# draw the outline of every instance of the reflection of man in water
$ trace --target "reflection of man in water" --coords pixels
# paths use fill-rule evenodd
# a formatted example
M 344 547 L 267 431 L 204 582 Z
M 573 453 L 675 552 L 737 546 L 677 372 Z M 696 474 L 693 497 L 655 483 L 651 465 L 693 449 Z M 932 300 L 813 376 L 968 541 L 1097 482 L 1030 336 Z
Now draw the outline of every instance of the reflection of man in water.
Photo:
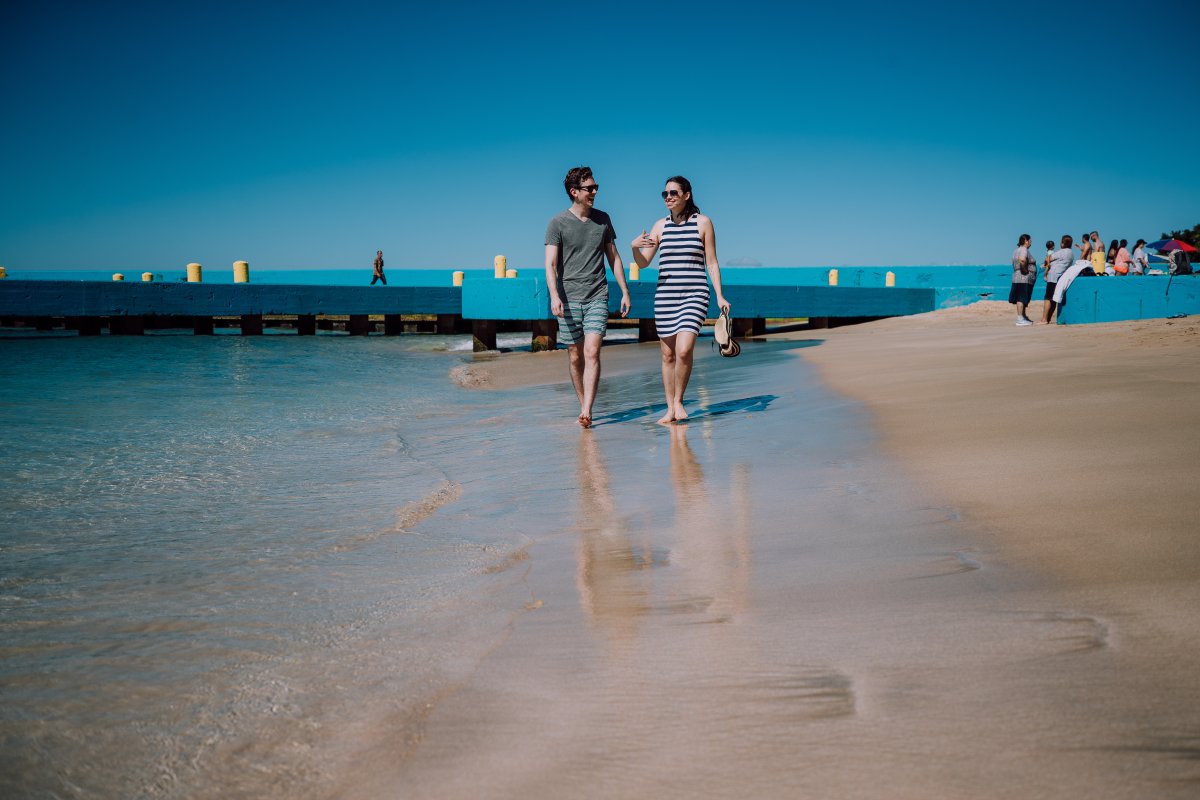
M 377 281 L 381 281 L 384 286 L 388 285 L 383 270 L 384 262 L 381 250 L 378 250 L 373 265 L 373 276 L 371 282 L 372 287 Z
M 654 564 L 648 540 L 636 547 L 627 527 L 619 517 L 609 484 L 609 476 L 597 438 L 586 436 L 579 439 L 578 462 L 580 538 L 577 566 L 577 586 L 583 608 L 593 623 L 607 631 L 614 644 L 630 641 L 637 632 L 640 618 L 649 611 L 649 591 L 644 570 Z

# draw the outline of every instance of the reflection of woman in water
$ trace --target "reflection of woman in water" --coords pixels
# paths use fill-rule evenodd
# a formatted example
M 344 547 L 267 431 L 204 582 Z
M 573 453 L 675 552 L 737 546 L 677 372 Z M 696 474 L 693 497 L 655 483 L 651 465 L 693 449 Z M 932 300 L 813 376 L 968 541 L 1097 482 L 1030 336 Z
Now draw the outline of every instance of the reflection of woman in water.
M 688 425 L 675 425 L 670 430 L 670 474 L 675 493 L 675 520 L 676 542 L 673 560 L 679 567 L 685 594 L 676 600 L 677 610 L 705 614 L 711 622 L 728 621 L 744 600 L 750 565 L 748 486 L 740 465 L 733 481 L 735 509 L 739 512 L 732 525 L 726 520 L 714 493 L 718 486 L 706 483 L 704 471 L 688 443 Z
M 656 222 L 649 235 L 644 232 L 632 241 L 633 255 L 640 269 L 647 266 L 658 252 L 659 269 L 655 300 L 655 320 L 662 358 L 662 376 L 667 409 L 659 423 L 688 419 L 683 400 L 692 369 L 694 344 L 706 316 L 709 304 L 709 278 L 716 293 L 718 309 L 728 311 L 730 306 L 723 294 L 712 220 L 700 213 L 694 201 L 690 182 L 680 175 L 668 179 L 662 194 L 669 216 Z

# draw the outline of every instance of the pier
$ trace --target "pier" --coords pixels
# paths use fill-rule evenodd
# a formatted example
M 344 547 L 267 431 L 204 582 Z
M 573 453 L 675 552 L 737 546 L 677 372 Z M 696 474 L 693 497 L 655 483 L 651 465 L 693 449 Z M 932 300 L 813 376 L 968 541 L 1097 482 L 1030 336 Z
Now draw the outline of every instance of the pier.
M 557 345 L 557 321 L 549 314 L 549 296 L 542 271 L 529 270 L 533 277 L 499 277 L 474 269 L 455 286 L 447 269 L 443 285 L 430 285 L 433 270 L 415 271 L 407 284 L 405 272 L 396 270 L 389 286 L 133 281 L 0 279 L 0 326 L 74 330 L 81 335 L 139 335 L 156 328 L 190 329 L 196 334 L 212 334 L 218 328 L 238 328 L 243 335 L 261 335 L 267 327 L 291 329 L 300 335 L 313 335 L 319 330 L 341 330 L 351 335 L 400 334 L 407 329 L 443 333 L 472 333 L 476 350 L 495 350 L 497 331 L 530 331 L 533 350 L 552 349 Z M 734 334 L 741 337 L 764 333 L 768 319 L 807 320 L 810 327 L 826 327 L 888 317 L 916 314 L 987 299 L 1006 300 L 1011 271 L 1008 267 L 724 268 L 725 295 L 733 302 Z M 1059 320 L 1065 324 L 1098 322 L 1200 313 L 1200 282 L 1195 275 L 1080 279 L 1071 289 Z M 638 280 L 628 280 L 632 305 L 629 318 L 638 325 L 640 342 L 656 340 L 652 313 L 657 270 L 642 269 Z M 616 283 L 609 281 L 610 315 L 618 317 L 621 297 Z M 707 313 L 710 320 L 720 314 L 714 302 Z

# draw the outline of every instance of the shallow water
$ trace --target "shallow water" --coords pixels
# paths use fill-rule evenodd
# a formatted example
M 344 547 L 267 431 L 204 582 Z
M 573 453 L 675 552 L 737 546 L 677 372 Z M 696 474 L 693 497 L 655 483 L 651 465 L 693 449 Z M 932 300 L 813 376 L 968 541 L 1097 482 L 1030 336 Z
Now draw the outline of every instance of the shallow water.
M 1065 785 L 1063 775 L 1095 775 L 1095 753 L 1135 742 L 1118 736 L 1091 742 L 1086 703 L 1114 693 L 1110 621 L 1044 600 L 1033 581 L 999 567 L 953 510 L 931 504 L 879 459 L 862 410 L 823 390 L 790 344 L 749 343 L 734 361 L 700 347 L 687 426 L 662 427 L 656 350 L 645 346 L 646 370 L 603 381 L 593 431 L 578 430 L 567 383 L 500 392 L 463 390 L 448 376 L 475 357 L 433 337 L 144 337 L 0 339 L 0 441 L 9 466 L 0 476 L 0 794 L 18 797 L 473 797 L 636 796 L 791 796 L 798 790 L 874 797 L 888 773 L 914 791 L 958 789 L 999 797 L 997 775 L 978 761 L 996 749 L 1043 761 L 1059 735 L 1076 748 L 1020 785 L 1030 791 Z

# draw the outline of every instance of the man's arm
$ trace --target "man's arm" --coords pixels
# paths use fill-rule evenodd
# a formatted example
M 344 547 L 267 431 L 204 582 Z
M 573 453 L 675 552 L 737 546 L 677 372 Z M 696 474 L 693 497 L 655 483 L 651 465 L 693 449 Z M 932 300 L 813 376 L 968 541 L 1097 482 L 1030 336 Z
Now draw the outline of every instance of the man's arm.
M 546 244 L 545 260 L 546 278 L 550 300 L 550 310 L 553 315 L 561 317 L 563 313 L 563 304 L 558 292 L 558 245 Z
M 606 247 L 606 254 L 613 271 L 615 280 L 622 292 L 621 311 L 621 316 L 626 317 L 631 307 L 631 301 L 621 258 L 615 242 L 609 242 Z

